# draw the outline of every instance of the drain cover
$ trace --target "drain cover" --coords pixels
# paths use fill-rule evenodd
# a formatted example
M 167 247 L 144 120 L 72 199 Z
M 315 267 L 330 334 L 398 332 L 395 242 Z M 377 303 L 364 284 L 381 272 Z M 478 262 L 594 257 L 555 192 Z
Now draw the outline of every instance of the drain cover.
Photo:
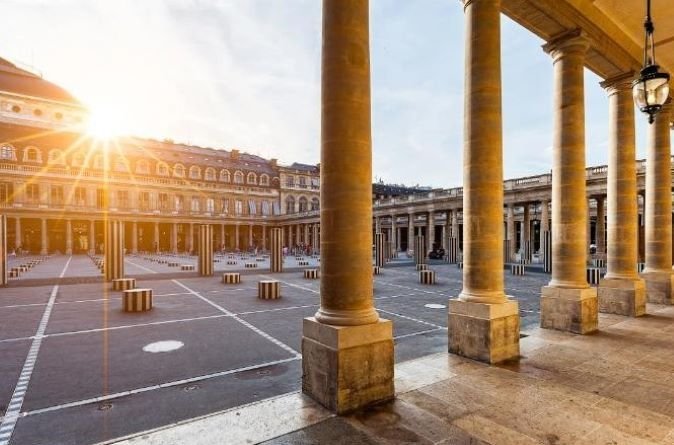
M 106 411 L 112 409 L 113 405 L 112 403 L 103 403 L 99 405 L 97 409 L 100 411 Z

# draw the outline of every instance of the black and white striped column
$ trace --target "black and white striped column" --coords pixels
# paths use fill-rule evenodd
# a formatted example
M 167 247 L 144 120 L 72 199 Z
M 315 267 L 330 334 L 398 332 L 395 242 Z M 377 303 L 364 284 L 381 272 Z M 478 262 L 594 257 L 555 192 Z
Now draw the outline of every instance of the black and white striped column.
M 418 235 L 414 237 L 414 256 L 415 264 L 426 264 L 426 259 L 425 248 L 426 250 L 425 241 L 425 237 L 422 235 Z
M 447 256 L 448 262 L 453 264 L 458 263 L 459 239 L 456 237 L 450 237 L 448 241 L 448 249 Z
M 282 254 L 283 238 L 283 230 L 280 228 L 272 228 L 270 233 L 271 237 L 270 256 L 270 272 L 283 272 L 283 258 Z
M 124 277 L 124 223 L 121 221 L 107 221 L 104 225 L 105 252 L 104 267 L 104 277 L 107 282 Z
M 552 270 L 551 235 L 551 231 L 544 231 L 543 240 L 544 241 L 543 246 L 543 256 L 544 272 L 550 273 Z
M 375 233 L 375 265 L 381 267 L 385 264 L 385 237 L 383 233 Z
M 213 276 L 213 228 L 211 224 L 201 224 L 199 227 L 198 250 L 198 272 L 200 276 Z
M 520 254 L 521 254 L 520 259 L 520 263 L 525 264 L 529 264 L 531 261 L 531 245 L 529 240 L 526 240 L 522 241 L 522 246 Z
M 506 264 L 510 262 L 510 240 L 506 239 L 504 241 L 504 250 L 503 248 L 504 254 L 504 264 Z
M 8 282 L 7 241 L 7 215 L 0 215 L 0 286 L 5 286 Z

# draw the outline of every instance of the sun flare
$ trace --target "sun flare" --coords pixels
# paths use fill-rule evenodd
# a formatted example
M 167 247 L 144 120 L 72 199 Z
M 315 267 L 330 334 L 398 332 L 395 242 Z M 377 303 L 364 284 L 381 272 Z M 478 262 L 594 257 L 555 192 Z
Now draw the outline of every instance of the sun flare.
M 121 135 L 122 129 L 122 125 L 119 113 L 115 112 L 109 108 L 98 108 L 92 110 L 86 124 L 87 132 L 90 136 L 99 139 L 110 139 Z

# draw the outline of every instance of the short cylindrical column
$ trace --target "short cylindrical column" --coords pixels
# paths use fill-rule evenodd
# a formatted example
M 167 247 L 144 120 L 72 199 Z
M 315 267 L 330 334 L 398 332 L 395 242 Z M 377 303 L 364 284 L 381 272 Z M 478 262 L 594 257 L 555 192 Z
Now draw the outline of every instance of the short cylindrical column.
M 270 232 L 271 239 L 270 254 L 270 272 L 283 272 L 283 257 L 282 253 L 283 245 L 283 230 L 280 228 L 272 228 Z
M 104 228 L 104 237 L 105 241 L 104 246 L 105 251 L 104 274 L 105 280 L 109 282 L 115 279 L 124 278 L 124 225 L 122 221 L 113 220 L 105 221 Z
M 375 233 L 375 265 L 380 267 L 384 266 L 385 262 L 385 235 L 382 233 Z
M 671 168 L 670 115 L 672 104 L 670 100 L 655 117 L 655 122 L 649 126 L 648 150 L 646 164 L 645 230 L 645 267 L 643 276 L 646 281 L 648 301 L 655 303 L 674 304 L 672 276 L 672 221 Z
M 213 258 L 213 227 L 209 224 L 202 224 L 199 226 L 198 267 L 198 272 L 200 276 L 212 276 L 214 267 Z
M 552 279 L 542 290 L 541 307 L 541 327 L 587 334 L 596 330 L 598 321 L 596 289 L 590 288 L 586 278 L 588 205 L 586 193 L 584 88 L 584 64 L 588 42 L 575 31 L 546 44 L 544 48 L 553 57 L 554 85 L 554 117 L 552 185 Z
M 637 229 L 637 177 L 635 157 L 635 135 L 634 106 L 630 86 L 633 76 L 630 72 L 628 75 L 601 83 L 607 89 L 609 100 L 609 154 L 607 178 L 608 241 L 607 248 L 607 271 L 603 279 L 599 282 L 598 295 L 600 311 L 630 316 L 639 316 L 645 314 L 645 283 L 638 278 L 636 265 L 638 260 Z M 597 251 L 604 236 L 598 228 L 597 243 Z M 598 227 L 603 218 L 599 211 L 600 206 L 598 201 Z

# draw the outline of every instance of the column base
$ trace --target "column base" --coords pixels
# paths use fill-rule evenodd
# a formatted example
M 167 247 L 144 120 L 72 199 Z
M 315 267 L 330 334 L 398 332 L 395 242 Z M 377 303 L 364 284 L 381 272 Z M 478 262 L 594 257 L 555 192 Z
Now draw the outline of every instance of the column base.
M 650 272 L 646 271 L 641 274 L 641 278 L 645 281 L 647 301 L 651 303 L 664 304 L 670 305 L 674 304 L 674 299 L 672 294 L 674 289 L 674 274 L 670 271 L 658 271 Z
M 66 249 L 65 251 L 65 255 L 72 255 L 73 253 L 72 249 Z
M 392 325 L 392 321 L 381 319 L 376 323 L 354 326 L 339 326 L 323 324 L 310 317 L 303 320 L 302 357 L 303 374 L 302 387 L 304 392 L 328 409 L 338 414 L 343 414 L 373 404 L 389 400 L 394 397 L 394 355 Z
M 541 302 L 541 328 L 561 330 L 581 334 L 586 334 L 594 332 L 598 329 L 598 311 L 597 290 L 593 288 L 563 288 L 545 285 L 542 289 Z
M 504 303 L 494 304 L 474 303 L 457 300 L 449 300 L 448 321 L 448 334 L 449 352 L 472 359 L 492 364 L 519 357 L 519 335 L 520 321 L 517 301 L 509 300 Z
M 41 255 L 43 256 L 48 255 L 48 251 L 46 249 L 42 249 L 40 252 L 40 256 Z
M 598 290 L 598 300 L 599 312 L 635 317 L 644 315 L 646 310 L 646 289 L 644 281 L 640 279 L 613 279 L 609 278 L 600 280 Z

